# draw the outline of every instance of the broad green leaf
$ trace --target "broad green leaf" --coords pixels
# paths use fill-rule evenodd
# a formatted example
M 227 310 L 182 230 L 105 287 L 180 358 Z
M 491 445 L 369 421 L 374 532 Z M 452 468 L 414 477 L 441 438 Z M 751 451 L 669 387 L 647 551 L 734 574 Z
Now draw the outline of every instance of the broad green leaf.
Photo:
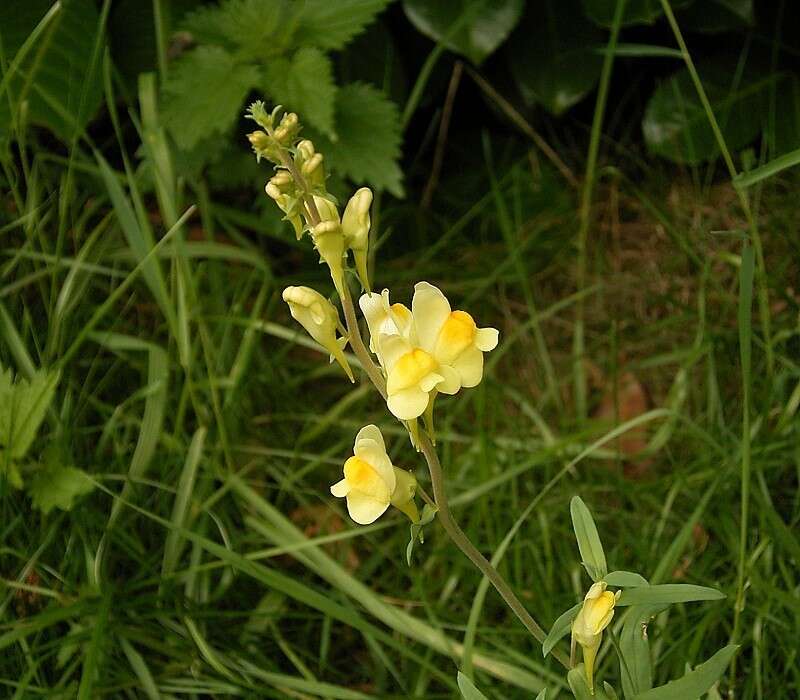
M 679 163 L 698 164 L 715 158 L 718 154 L 718 147 L 706 112 L 697 94 L 688 71 L 684 68 L 658 86 L 648 102 L 642 126 L 646 143 L 652 152 Z M 783 76 L 752 70 L 745 70 L 737 86 L 733 84 L 735 70 L 733 66 L 720 63 L 710 63 L 697 69 L 728 148 L 734 150 L 744 147 L 759 134 L 763 120 L 766 102 L 770 89 L 774 89 Z
M 336 92 L 331 61 L 321 50 L 311 47 L 299 49 L 290 60 L 284 59 L 268 62 L 265 67 L 265 89 L 274 103 L 280 104 L 289 110 L 297 112 L 302 123 L 307 124 L 322 132 L 331 138 L 335 138 L 334 113 Z
M 705 0 L 701 2 L 695 2 L 680 12 L 678 18 L 679 25 L 687 30 L 710 33 L 740 30 L 754 24 L 754 15 L 753 0 Z
M 244 58 L 268 60 L 287 51 L 294 41 L 297 10 L 301 5 L 290 0 L 226 0 L 221 3 L 203 6 L 188 15 L 182 24 L 197 43 L 221 47 Z
M 94 487 L 93 481 L 84 471 L 73 466 L 66 466 L 56 463 L 52 463 L 37 470 L 27 486 L 27 490 L 35 506 L 45 514 L 56 508 L 67 511 L 71 510 L 76 499 L 92 491 Z
M 616 606 L 641 605 L 658 605 L 724 599 L 726 594 L 712 588 L 689 584 L 660 584 L 662 585 L 643 586 L 626 589 L 621 593 Z
M 623 25 L 642 24 L 654 24 L 663 13 L 663 7 L 660 0 L 626 0 L 622 23 Z M 610 27 L 613 21 L 614 14 L 618 0 L 582 0 L 586 14 L 594 22 L 605 27 Z M 671 0 L 670 4 L 674 9 L 692 2 L 692 0 Z
M 497 49 L 514 28 L 520 19 L 524 5 L 523 0 L 404 0 L 403 6 L 407 16 L 419 31 L 435 41 L 440 42 L 449 49 L 463 55 L 478 65 Z
M 297 43 L 304 45 L 311 45 L 324 49 L 341 49 L 357 35 L 363 31 L 392 0 L 319 0 L 306 0 L 299 15 L 296 36 Z
M 631 607 L 625 616 L 619 639 L 620 648 L 625 662 L 620 664 L 620 672 L 624 697 L 629 700 L 639 693 L 649 690 L 652 686 L 652 664 L 646 627 L 650 619 L 665 608 L 665 605 L 657 606 L 638 605 Z
M 313 136 L 318 151 L 324 153 L 326 160 L 337 173 L 352 180 L 357 184 L 365 184 L 380 190 L 384 189 L 399 197 L 403 197 L 402 173 L 397 163 L 400 154 L 401 132 L 398 108 L 380 91 L 366 84 L 354 83 L 340 88 L 336 95 L 336 113 L 335 126 L 338 139 L 334 142 L 320 133 Z
M 691 698 L 698 698 L 712 687 L 722 675 L 739 647 L 735 645 L 729 645 L 720 650 L 706 662 L 701 664 L 681 678 L 639 694 L 635 696 L 634 700 L 687 700 Z
M 592 579 L 596 581 L 608 574 L 605 555 L 597 529 L 591 514 L 587 507 L 580 497 L 574 495 L 570 504 L 570 509 L 573 527 L 583 564 Z
M 77 133 L 83 130 L 96 111 L 102 99 L 102 83 L 100 79 L 101 52 L 95 50 L 99 31 L 103 31 L 96 3 L 92 0 L 72 0 L 62 2 L 60 9 L 33 48 L 24 58 L 7 84 L 8 92 L 0 95 L 0 135 L 5 131 L 10 120 L 9 101 L 16 107 L 24 98 L 27 110 L 26 115 L 29 122 L 47 127 L 62 139 L 68 141 Z M 0 43 L 4 60 L 1 65 L 8 66 L 29 35 L 53 5 L 53 0 L 28 0 L 17 2 L 0 2 Z
M 459 689 L 464 700 L 487 700 L 486 696 L 477 689 L 477 688 L 469 678 L 459 671 L 457 677 L 457 681 Z
M 615 571 L 606 575 L 604 579 L 608 585 L 619 587 L 630 587 L 645 586 L 649 585 L 648 581 L 638 573 L 625 571 Z
M 586 96 L 594 88 L 599 78 L 604 57 L 594 49 L 604 44 L 604 32 L 586 19 L 579 0 L 543 0 L 529 5 L 522 22 L 509 40 L 509 61 L 512 73 L 523 97 L 530 104 L 539 102 L 552 114 L 561 114 Z
M 572 623 L 583 605 L 582 601 L 560 615 L 554 623 L 542 644 L 542 653 L 545 658 L 552 649 L 571 629 Z
M 237 63 L 233 56 L 223 49 L 215 46 L 201 46 L 182 56 L 171 68 L 165 90 L 163 117 L 166 125 L 180 148 L 190 149 L 202 139 L 213 136 L 221 136 L 231 128 L 239 113 L 248 91 L 259 83 L 259 73 L 255 66 Z
M 20 377 L 13 381 L 13 375 L 10 369 L 3 370 L 0 366 L 0 458 L 4 452 L 13 460 L 19 460 L 25 457 L 45 417 L 48 408 L 53 399 L 59 376 L 58 372 L 37 371 L 29 381 Z

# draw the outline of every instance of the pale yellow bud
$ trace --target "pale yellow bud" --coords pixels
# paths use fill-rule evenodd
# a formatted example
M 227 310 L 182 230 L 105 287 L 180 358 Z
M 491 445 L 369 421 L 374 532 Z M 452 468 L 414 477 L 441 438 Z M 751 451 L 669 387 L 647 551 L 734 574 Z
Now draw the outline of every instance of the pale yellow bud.
M 313 199 L 320 217 L 321 222 L 334 222 L 338 225 L 340 221 L 338 210 L 335 204 L 328 199 L 315 195 Z
M 391 505 L 405 514 L 411 521 L 415 523 L 419 522 L 419 514 L 414 499 L 417 487 L 417 480 L 413 473 L 406 471 L 395 466 L 394 469 L 396 480 L 396 486 L 391 498 Z
M 343 271 L 344 239 L 338 220 L 324 220 L 311 229 L 312 240 L 321 258 L 328 266 L 334 283 L 340 296 L 344 296 L 344 275 Z
M 255 131 L 247 134 L 248 139 L 253 147 L 257 151 L 266 149 L 269 144 L 269 135 L 262 131 Z
M 353 375 L 336 334 L 336 330 L 340 323 L 338 312 L 329 300 L 313 289 L 303 286 L 290 286 L 283 291 L 282 298 L 288 304 L 292 317 L 305 328 L 309 335 L 327 350 L 330 354 L 342 367 L 351 381 L 354 381 Z
M 604 629 L 609 625 L 614 615 L 614 608 L 621 592 L 612 593 L 606 590 L 606 584 L 603 580 L 592 585 L 586 595 L 581 609 L 572 624 L 572 637 L 582 648 L 587 679 L 590 689 L 593 690 L 593 672 L 595 659 L 601 642 Z
M 345 209 L 342 219 L 342 226 L 347 246 L 353 251 L 357 272 L 365 291 L 371 290 L 368 278 L 368 255 L 369 233 L 371 224 L 370 211 L 373 195 L 369 188 L 363 187 L 358 190 L 350 199 Z

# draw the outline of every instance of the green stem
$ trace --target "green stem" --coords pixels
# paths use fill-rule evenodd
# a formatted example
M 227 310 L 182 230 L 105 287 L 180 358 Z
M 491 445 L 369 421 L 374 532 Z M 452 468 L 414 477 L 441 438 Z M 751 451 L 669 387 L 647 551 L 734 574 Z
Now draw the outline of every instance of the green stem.
M 479 551 L 455 521 L 450 511 L 444 484 L 443 471 L 436 452 L 428 436 L 423 433 L 420 437 L 420 447 L 428 465 L 430 473 L 434 499 L 438 510 L 437 515 L 440 523 L 450 538 L 468 559 L 486 576 L 509 607 L 535 639 L 542 643 L 547 635 L 533 618 L 511 589 L 509 585 L 492 565 Z M 551 653 L 565 668 L 569 669 L 569 660 L 559 649 L 554 649 Z
M 759 314 L 764 341 L 768 376 L 772 377 L 774 366 L 774 357 L 772 345 L 771 326 L 766 270 L 761 239 L 750 204 L 748 194 L 744 188 L 736 185 L 738 172 L 716 118 L 668 0 L 661 0 L 665 15 L 670 25 L 699 98 L 701 102 L 734 186 L 747 222 L 748 228 L 756 256 L 759 283 L 758 292 Z
M 578 291 L 584 289 L 586 282 L 587 250 L 588 231 L 591 218 L 591 206 L 602 125 L 605 111 L 616 46 L 626 0 L 617 0 L 611 31 L 603 63 L 591 130 L 586 170 L 581 196 L 579 215 L 577 278 L 576 282 Z M 580 297 L 577 304 L 575 329 L 573 339 L 573 371 L 576 409 L 579 421 L 585 421 L 587 414 L 587 393 L 586 376 L 583 361 L 585 352 L 584 329 L 584 298 Z

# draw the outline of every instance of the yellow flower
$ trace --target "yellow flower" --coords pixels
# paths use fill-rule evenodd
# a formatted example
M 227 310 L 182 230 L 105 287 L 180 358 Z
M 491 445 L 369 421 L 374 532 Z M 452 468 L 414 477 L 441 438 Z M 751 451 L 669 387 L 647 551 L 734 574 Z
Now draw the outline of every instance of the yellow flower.
M 401 510 L 414 520 L 418 518 L 413 500 L 416 488 L 416 480 L 412 474 L 393 466 L 386 450 L 382 434 L 375 425 L 368 425 L 361 429 L 355 438 L 354 455 L 344 463 L 344 478 L 330 487 L 331 493 L 337 497 L 346 497 L 348 512 L 355 522 L 366 525 L 372 523 L 386 511 L 390 504 Z
M 281 170 L 270 179 L 265 188 L 266 194 L 275 201 L 277 205 L 284 213 L 293 226 L 298 240 L 303 236 L 303 224 L 300 215 L 301 206 L 294 182 L 290 174 L 286 170 Z
M 343 351 L 347 339 L 336 337 L 336 328 L 341 325 L 337 309 L 326 298 L 311 288 L 302 286 L 290 286 L 284 290 L 282 296 L 289 306 L 290 312 L 294 319 L 298 321 L 314 339 L 330 353 L 331 360 L 336 359 L 351 380 L 355 381 L 353 375 Z
M 347 245 L 353 252 L 357 273 L 365 290 L 369 290 L 370 286 L 368 278 L 367 259 L 368 252 L 369 234 L 371 224 L 370 213 L 370 208 L 373 198 L 370 188 L 362 187 L 351 197 L 345 209 L 342 219 L 342 227 Z
M 378 341 L 378 355 L 382 360 L 387 378 L 387 407 L 400 420 L 413 420 L 422 415 L 428 406 L 431 392 L 445 380 L 439 372 L 439 365 L 431 354 L 420 348 L 412 345 L 407 339 L 400 335 L 380 335 Z
M 325 177 L 323 163 L 324 158 L 322 154 L 316 152 L 313 142 L 307 139 L 299 142 L 296 147 L 295 163 L 298 169 L 307 182 L 312 188 L 316 187 L 320 188 L 324 187 Z
M 603 630 L 609 625 L 614 615 L 614 608 L 621 592 L 612 593 L 606 590 L 606 584 L 603 580 L 592 585 L 586 595 L 581 609 L 572 624 L 572 637 L 582 648 L 585 668 L 589 687 L 593 692 L 593 674 L 595 658 L 601 642 Z
M 366 320 L 370 334 L 369 345 L 371 351 L 377 355 L 380 363 L 384 365 L 382 357 L 378 352 L 378 338 L 382 335 L 400 335 L 410 340 L 413 332 L 413 319 L 410 309 L 401 303 L 390 304 L 388 290 L 384 289 L 381 294 L 369 292 L 362 295 L 359 300 L 359 305 Z
M 472 388 L 481 382 L 483 371 L 483 353 L 494 349 L 498 342 L 499 332 L 493 328 L 478 328 L 471 315 L 463 311 L 452 311 L 449 302 L 438 288 L 426 282 L 416 283 L 412 306 L 412 312 L 419 346 L 433 357 L 439 365 L 444 381 L 436 387 L 439 392 L 454 395 L 461 387 Z

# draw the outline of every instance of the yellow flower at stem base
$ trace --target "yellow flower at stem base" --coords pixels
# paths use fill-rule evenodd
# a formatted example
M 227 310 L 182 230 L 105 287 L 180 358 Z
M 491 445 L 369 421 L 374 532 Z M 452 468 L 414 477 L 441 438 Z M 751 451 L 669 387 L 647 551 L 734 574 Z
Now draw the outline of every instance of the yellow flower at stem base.
M 378 342 L 378 355 L 382 359 L 387 378 L 386 388 L 388 409 L 399 419 L 408 421 L 422 416 L 429 404 L 431 392 L 446 380 L 439 372 L 440 368 L 434 357 L 423 349 L 414 346 L 406 339 L 399 335 L 380 335 Z
M 359 431 L 355 439 L 354 455 L 344 463 L 344 478 L 330 487 L 331 493 L 337 497 L 345 497 L 349 515 L 358 524 L 371 524 L 392 505 L 399 509 L 415 522 L 419 519 L 416 506 L 413 501 L 416 489 L 416 480 L 412 473 L 395 468 L 387 453 L 381 431 L 374 425 L 367 425 Z
M 614 608 L 621 592 L 612 593 L 606 590 L 606 584 L 603 580 L 593 584 L 585 596 L 583 605 L 572 625 L 572 639 L 582 647 L 585 670 L 590 691 L 594 692 L 594 684 L 593 675 L 595 659 L 602 640 L 602 632 L 610 623 L 614 615 Z

